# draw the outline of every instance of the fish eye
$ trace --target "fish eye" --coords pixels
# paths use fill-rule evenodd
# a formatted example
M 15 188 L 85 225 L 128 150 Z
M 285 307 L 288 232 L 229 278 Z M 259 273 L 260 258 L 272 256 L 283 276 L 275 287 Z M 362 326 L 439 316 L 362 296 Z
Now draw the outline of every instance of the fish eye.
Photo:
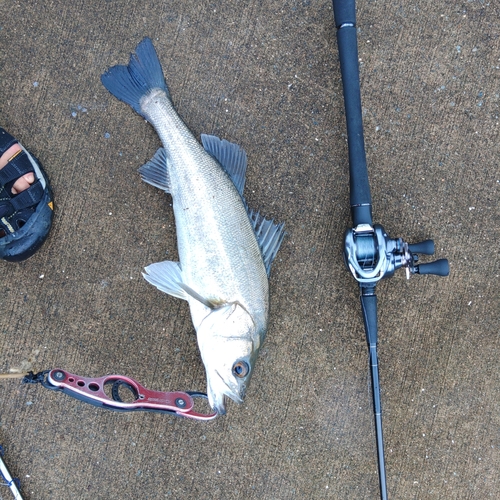
M 233 366 L 232 371 L 235 376 L 239 378 L 243 378 L 249 373 L 250 369 L 248 364 L 244 361 L 237 361 Z

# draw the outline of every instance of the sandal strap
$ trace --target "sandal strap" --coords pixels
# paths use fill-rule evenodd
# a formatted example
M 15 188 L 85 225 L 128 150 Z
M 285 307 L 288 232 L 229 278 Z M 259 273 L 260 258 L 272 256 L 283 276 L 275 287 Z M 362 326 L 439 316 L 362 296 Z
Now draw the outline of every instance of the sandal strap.
M 33 166 L 26 153 L 23 149 L 18 154 L 1 169 L 0 170 L 0 185 L 4 186 L 9 183 L 21 177 L 26 174 L 34 171 Z
M 29 188 L 14 196 L 10 201 L 15 210 L 16 211 L 33 206 L 39 203 L 44 193 L 44 190 L 40 182 L 41 181 L 35 181 Z
M 0 127 L 0 156 L 12 146 L 19 142 L 13 136 Z
M 18 212 L 35 206 L 40 202 L 44 194 L 44 189 L 38 180 L 27 189 L 18 194 L 13 196 L 10 198 L 4 198 L 0 199 L 0 217 L 9 217 L 16 214 Z

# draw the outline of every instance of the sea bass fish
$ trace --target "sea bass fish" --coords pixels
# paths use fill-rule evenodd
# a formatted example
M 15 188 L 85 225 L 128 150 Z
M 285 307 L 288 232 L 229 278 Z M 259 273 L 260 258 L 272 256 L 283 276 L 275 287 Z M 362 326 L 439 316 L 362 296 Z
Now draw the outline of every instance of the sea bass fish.
M 200 144 L 175 111 L 157 54 L 150 39 L 146 38 L 138 45 L 127 66 L 113 66 L 100 79 L 108 91 L 131 107 L 153 125 L 163 144 L 151 160 L 139 169 L 142 180 L 172 195 L 176 228 L 179 262 L 167 261 L 151 264 L 145 268 L 144 278 L 162 291 L 188 302 L 200 352 L 206 370 L 208 402 L 220 415 L 226 412 L 226 396 L 237 402 L 242 402 L 267 330 L 269 307 L 269 275 L 271 266 L 284 236 L 284 226 L 266 219 L 259 213 L 248 208 L 243 195 L 247 162 L 246 152 L 237 145 L 210 135 L 202 135 Z

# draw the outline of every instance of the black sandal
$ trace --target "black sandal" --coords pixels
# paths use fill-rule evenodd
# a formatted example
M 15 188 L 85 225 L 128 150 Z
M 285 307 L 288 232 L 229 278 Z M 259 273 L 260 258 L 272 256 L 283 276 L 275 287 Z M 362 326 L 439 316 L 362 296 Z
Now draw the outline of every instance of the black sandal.
M 21 261 L 26 259 L 39 249 L 47 237 L 52 223 L 53 213 L 53 200 L 48 178 L 39 161 L 20 145 L 21 150 L 13 155 L 4 167 L 0 169 L 0 258 L 9 261 Z M 30 172 L 34 173 L 35 181 L 25 190 L 17 194 L 12 193 L 11 188 L 17 179 Z M 0 127 L 0 156 L 4 154 L 9 148 L 18 142 L 15 138 Z

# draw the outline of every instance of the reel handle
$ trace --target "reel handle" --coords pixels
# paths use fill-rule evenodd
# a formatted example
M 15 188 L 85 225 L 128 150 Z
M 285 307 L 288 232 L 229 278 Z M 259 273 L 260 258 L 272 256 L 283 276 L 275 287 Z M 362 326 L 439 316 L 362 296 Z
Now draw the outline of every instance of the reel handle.
M 415 266 L 415 273 L 423 275 L 428 274 L 432 274 L 440 276 L 449 276 L 449 264 L 447 259 L 440 259 L 433 262 L 422 264 Z

